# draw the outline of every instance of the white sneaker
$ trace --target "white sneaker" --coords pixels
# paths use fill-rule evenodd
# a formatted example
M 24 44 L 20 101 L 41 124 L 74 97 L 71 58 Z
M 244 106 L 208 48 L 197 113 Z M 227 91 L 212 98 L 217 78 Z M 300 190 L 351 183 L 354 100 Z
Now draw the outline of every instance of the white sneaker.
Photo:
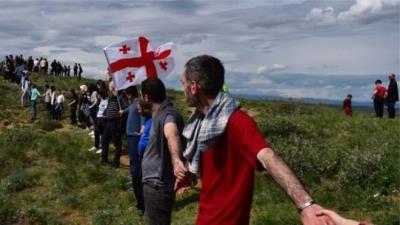
M 101 154 L 102 152 L 102 150 L 100 149 L 96 151 L 96 154 Z
M 93 151 L 97 149 L 97 148 L 93 146 L 93 147 L 89 149 L 89 151 Z

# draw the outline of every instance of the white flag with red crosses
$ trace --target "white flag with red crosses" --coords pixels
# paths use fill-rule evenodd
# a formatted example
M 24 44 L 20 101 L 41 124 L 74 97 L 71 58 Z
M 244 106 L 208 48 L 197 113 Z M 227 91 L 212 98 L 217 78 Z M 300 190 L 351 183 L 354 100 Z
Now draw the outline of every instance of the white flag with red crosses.
M 155 49 L 152 48 L 149 41 L 146 37 L 141 36 L 136 39 L 127 40 L 122 42 L 105 47 L 104 50 L 109 66 L 110 75 L 112 76 L 116 90 L 121 90 L 133 85 L 139 84 L 147 78 L 156 77 L 162 79 L 168 75 L 174 69 L 174 59 L 172 56 L 172 49 L 173 43 L 171 42 L 162 45 Z

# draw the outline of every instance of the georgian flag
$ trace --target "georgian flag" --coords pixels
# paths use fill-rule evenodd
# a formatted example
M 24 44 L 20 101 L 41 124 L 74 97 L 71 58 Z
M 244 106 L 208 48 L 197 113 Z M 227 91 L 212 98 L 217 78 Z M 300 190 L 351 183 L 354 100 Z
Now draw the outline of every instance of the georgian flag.
M 104 48 L 105 55 L 109 65 L 109 70 L 112 77 L 116 90 L 124 89 L 130 86 L 139 84 L 147 78 L 156 77 L 162 79 L 168 75 L 174 68 L 174 59 L 172 56 L 172 49 L 173 43 L 171 42 L 162 45 L 154 50 L 151 46 L 148 39 L 145 37 L 141 36 L 136 39 L 127 40 L 116 44 L 113 44 Z

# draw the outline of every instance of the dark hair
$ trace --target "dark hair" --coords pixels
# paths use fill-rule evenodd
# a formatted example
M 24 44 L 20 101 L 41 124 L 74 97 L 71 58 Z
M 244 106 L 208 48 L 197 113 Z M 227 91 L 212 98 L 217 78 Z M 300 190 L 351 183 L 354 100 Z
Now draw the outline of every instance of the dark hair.
M 45 88 L 48 89 L 49 87 L 49 85 L 47 84 L 45 84 Z
M 152 113 L 152 105 L 148 102 L 147 102 L 142 99 L 138 102 L 141 108 L 142 113 L 141 111 L 142 116 L 147 117 L 151 117 Z
M 347 97 L 352 98 L 352 95 L 350 94 L 348 94 Z
M 76 93 L 74 89 L 70 89 L 70 91 L 71 93 L 74 98 L 77 97 Z
M 381 80 L 377 80 L 376 79 L 375 84 L 379 84 L 377 83 L 382 84 L 382 81 Z
M 51 91 L 55 91 L 56 89 L 57 88 L 53 85 L 50 87 Z
M 139 97 L 138 96 L 138 92 L 136 86 L 131 86 L 125 89 L 125 93 L 131 95 L 135 98 Z
M 207 96 L 214 97 L 218 94 L 222 87 L 224 83 L 224 74 L 225 72 L 224 67 L 220 60 L 212 56 L 206 55 L 202 55 L 193 58 L 188 61 L 185 65 L 186 78 L 191 81 L 196 81 Z
M 97 87 L 96 84 L 89 84 L 88 87 L 88 92 L 90 93 L 94 93 L 92 92 L 97 91 Z
M 141 85 L 142 89 L 141 89 L 143 97 L 145 95 L 147 95 L 153 102 L 157 103 L 160 103 L 166 99 L 166 90 L 164 85 L 162 81 L 158 78 L 148 78 L 142 82 Z

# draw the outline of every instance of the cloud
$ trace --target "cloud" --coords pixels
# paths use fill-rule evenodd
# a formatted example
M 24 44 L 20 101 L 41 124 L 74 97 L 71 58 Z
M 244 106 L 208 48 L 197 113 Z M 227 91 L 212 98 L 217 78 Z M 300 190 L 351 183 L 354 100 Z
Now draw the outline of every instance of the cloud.
M 319 24 L 325 24 L 334 23 L 336 20 L 334 12 L 334 10 L 332 7 L 328 7 L 324 9 L 317 8 L 313 8 L 306 16 L 305 20 L 308 21 L 315 22 Z
M 356 0 L 355 4 L 351 5 L 348 9 L 335 14 L 333 7 L 329 6 L 324 9 L 320 8 L 313 8 L 306 16 L 304 20 L 315 24 L 320 25 L 339 23 L 352 23 L 356 22 L 361 23 L 370 23 L 378 21 L 386 18 L 397 17 L 399 12 L 398 6 L 400 5 L 400 0 Z
M 180 42 L 180 44 L 185 45 L 187 45 L 199 43 L 208 39 L 208 35 L 204 34 L 188 34 L 183 36 Z
M 279 64 L 273 64 L 273 65 L 269 67 L 270 66 L 265 65 L 261 66 L 258 67 L 256 71 L 256 74 L 265 74 L 277 71 L 284 70 L 288 67 L 287 66 Z

